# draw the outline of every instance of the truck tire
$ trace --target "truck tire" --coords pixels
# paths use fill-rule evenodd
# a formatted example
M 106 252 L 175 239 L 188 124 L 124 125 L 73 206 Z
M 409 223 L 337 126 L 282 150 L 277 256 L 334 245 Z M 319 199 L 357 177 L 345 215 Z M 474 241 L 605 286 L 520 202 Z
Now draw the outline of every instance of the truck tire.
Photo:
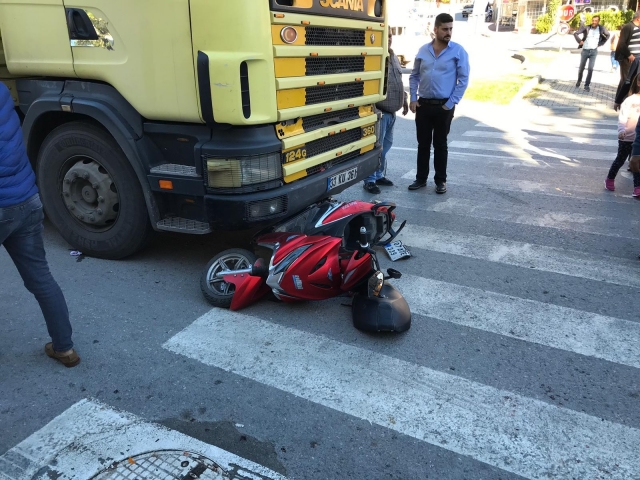
M 215 278 L 216 274 L 225 270 L 237 270 L 250 268 L 256 262 L 257 258 L 255 254 L 250 251 L 242 249 L 235 248 L 226 250 L 213 257 L 202 272 L 200 282 L 201 290 L 206 300 L 211 304 L 220 308 L 229 308 L 232 302 L 235 291 L 235 286 L 220 279 Z
M 56 128 L 45 138 L 38 155 L 36 169 L 37 181 L 45 211 L 49 219 L 69 244 L 89 256 L 108 259 L 121 259 L 138 251 L 147 243 L 152 232 L 143 193 L 137 177 L 127 158 L 112 137 L 99 127 L 79 122 L 71 122 Z

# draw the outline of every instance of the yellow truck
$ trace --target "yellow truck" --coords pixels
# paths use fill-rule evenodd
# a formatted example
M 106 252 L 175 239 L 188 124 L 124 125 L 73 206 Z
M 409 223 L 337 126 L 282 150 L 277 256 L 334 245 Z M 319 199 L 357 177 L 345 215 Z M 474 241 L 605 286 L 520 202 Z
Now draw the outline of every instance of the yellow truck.
M 71 246 L 89 255 L 106 258 L 124 258 L 142 248 L 153 229 L 204 235 L 212 231 L 251 229 L 275 222 L 364 179 L 377 168 L 381 149 L 377 140 L 378 116 L 373 106 L 386 95 L 387 35 L 385 0 L 0 0 L 0 75 L 13 94 L 47 216 Z

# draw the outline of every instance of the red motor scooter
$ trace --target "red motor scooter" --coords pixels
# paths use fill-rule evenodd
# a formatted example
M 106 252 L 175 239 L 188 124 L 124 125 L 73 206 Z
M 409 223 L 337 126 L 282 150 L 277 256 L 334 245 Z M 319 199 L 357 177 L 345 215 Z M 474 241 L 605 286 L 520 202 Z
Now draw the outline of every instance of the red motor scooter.
M 370 203 L 362 201 L 340 202 L 328 199 L 313 205 L 295 216 L 258 233 L 253 240 L 254 245 L 270 248 L 272 255 L 268 262 L 248 250 L 230 249 L 222 252 L 211 259 L 201 277 L 201 289 L 206 299 L 214 306 L 236 310 L 246 307 L 271 291 L 275 297 L 284 302 L 311 300 L 322 300 L 345 294 L 353 295 L 352 314 L 354 325 L 361 330 L 401 332 L 410 329 L 411 313 L 407 302 L 395 288 L 386 282 L 389 278 L 399 279 L 402 273 L 390 268 L 386 277 L 381 273 L 376 253 L 370 246 L 390 243 L 405 225 L 405 220 L 397 231 L 393 230 L 395 203 Z M 389 238 L 381 242 L 381 238 L 389 233 Z

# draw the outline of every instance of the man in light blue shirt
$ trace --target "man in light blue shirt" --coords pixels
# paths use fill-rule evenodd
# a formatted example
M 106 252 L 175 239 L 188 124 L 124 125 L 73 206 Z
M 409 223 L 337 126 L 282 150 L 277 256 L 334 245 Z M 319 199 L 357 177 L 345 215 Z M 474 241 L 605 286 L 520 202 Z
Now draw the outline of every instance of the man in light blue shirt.
M 470 67 L 467 53 L 461 45 L 450 41 L 453 28 L 453 18 L 444 12 L 436 17 L 434 30 L 435 39 L 421 48 L 415 58 L 413 71 L 410 77 L 411 110 L 416 116 L 416 126 L 418 147 L 416 180 L 409 186 L 409 190 L 416 190 L 426 186 L 429 169 L 431 143 L 434 147 L 434 162 L 436 193 L 442 194 L 446 192 L 446 174 L 448 151 L 447 140 L 456 105 L 461 99 L 468 85 Z

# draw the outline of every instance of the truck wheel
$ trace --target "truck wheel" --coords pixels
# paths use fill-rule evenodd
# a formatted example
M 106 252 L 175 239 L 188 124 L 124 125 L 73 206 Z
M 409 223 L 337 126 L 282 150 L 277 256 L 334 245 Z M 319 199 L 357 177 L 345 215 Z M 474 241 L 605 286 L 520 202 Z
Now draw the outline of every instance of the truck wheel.
M 213 257 L 207 265 L 201 276 L 200 284 L 202 292 L 207 301 L 216 307 L 225 308 L 230 308 L 235 290 L 235 286 L 215 277 L 219 272 L 227 270 L 238 270 L 251 268 L 257 259 L 256 255 L 247 250 L 241 249 L 228 249 Z
M 90 256 L 109 259 L 121 259 L 134 253 L 143 247 L 150 237 L 151 229 L 143 193 L 135 173 L 128 160 L 115 141 L 100 128 L 82 123 L 72 122 L 54 129 L 44 140 L 37 159 L 37 180 L 46 214 L 67 242 L 75 248 Z

